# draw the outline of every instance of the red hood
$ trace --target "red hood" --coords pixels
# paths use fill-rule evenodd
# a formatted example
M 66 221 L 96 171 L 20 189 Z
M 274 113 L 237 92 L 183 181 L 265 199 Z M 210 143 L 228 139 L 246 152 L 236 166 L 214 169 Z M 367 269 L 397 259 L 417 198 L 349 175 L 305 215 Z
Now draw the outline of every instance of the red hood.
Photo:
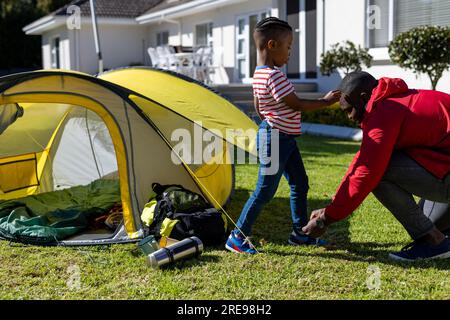
M 387 78 L 385 77 L 378 80 L 378 86 L 373 89 L 371 97 L 369 101 L 366 109 L 367 113 L 370 113 L 379 101 L 390 97 L 397 94 L 403 93 L 408 91 L 408 87 L 404 80 L 397 78 Z

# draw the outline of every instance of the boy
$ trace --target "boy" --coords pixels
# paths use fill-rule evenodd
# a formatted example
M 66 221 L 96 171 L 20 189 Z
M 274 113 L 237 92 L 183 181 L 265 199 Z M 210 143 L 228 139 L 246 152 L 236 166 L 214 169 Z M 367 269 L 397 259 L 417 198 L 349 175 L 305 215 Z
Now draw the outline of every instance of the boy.
M 333 91 L 327 94 L 324 98 L 316 100 L 299 99 L 294 91 L 294 87 L 283 73 L 278 69 L 288 62 L 293 39 L 293 32 L 288 23 L 274 17 L 269 17 L 259 22 L 256 26 L 254 33 L 254 39 L 258 52 L 258 63 L 253 80 L 254 103 L 256 111 L 263 121 L 259 128 L 257 143 L 261 160 L 256 190 L 248 200 L 237 223 L 237 228 L 231 232 L 225 247 L 232 252 L 254 254 L 258 252 L 249 241 L 247 237 L 250 233 L 253 224 L 265 204 L 272 199 L 278 187 L 282 174 L 287 178 L 291 191 L 290 200 L 293 229 L 288 241 L 292 245 L 305 245 L 314 244 L 323 245 L 324 241 L 310 237 L 302 232 L 302 228 L 308 223 L 307 206 L 308 179 L 295 138 L 301 134 L 301 111 L 307 111 L 327 107 L 338 101 L 340 97 L 340 91 Z M 276 142 L 279 146 L 278 163 L 264 163 L 261 158 L 262 154 L 266 155 L 274 161 L 274 155 L 270 154 L 271 148 Z M 272 131 L 277 131 L 279 139 L 275 141 L 271 141 Z M 275 166 L 275 172 L 269 172 Z

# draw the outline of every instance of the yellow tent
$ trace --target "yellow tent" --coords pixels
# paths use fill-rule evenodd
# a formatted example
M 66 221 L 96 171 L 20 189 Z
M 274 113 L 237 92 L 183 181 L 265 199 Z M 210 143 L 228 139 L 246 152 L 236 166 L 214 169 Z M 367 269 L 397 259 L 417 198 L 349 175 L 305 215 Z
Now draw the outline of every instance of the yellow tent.
M 18 74 L 0 78 L 0 201 L 17 201 L 26 197 L 28 202 L 36 197 L 91 184 L 96 181 L 118 181 L 119 199 L 123 212 L 123 223 L 116 230 L 107 232 L 81 232 L 61 242 L 69 244 L 113 243 L 135 241 L 143 236 L 143 228 L 139 217 L 149 197 L 153 183 L 168 184 L 180 184 L 190 190 L 200 193 L 216 207 L 225 205 L 229 200 L 234 188 L 234 164 L 216 160 L 233 157 L 234 145 L 255 155 L 253 138 L 247 135 L 252 130 L 256 133 L 256 125 L 230 102 L 208 88 L 187 78 L 157 70 L 141 68 L 132 68 L 108 72 L 97 78 L 82 73 L 55 71 L 42 71 Z M 202 157 L 197 160 L 195 146 L 189 149 L 196 141 L 173 140 L 176 131 L 189 134 L 193 140 L 198 134 L 222 141 L 220 152 L 215 152 L 213 157 L 207 161 Z M 202 150 L 211 142 L 201 140 Z M 175 149 L 181 146 L 184 150 L 182 156 Z M 231 130 L 237 139 L 227 135 Z M 186 159 L 196 160 L 188 163 Z M 0 220 L 0 237 L 2 225 Z

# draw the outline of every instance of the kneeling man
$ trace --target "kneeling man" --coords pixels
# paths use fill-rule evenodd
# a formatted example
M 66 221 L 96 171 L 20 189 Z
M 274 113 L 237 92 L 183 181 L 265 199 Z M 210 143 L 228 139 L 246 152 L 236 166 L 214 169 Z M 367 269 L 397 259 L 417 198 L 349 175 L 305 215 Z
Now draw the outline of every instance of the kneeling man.
M 370 192 L 394 215 L 407 231 L 414 241 L 400 252 L 389 254 L 392 259 L 410 261 L 421 259 L 450 258 L 450 240 L 447 236 L 450 229 L 450 95 L 438 91 L 409 89 L 402 79 L 382 78 L 377 80 L 367 72 L 352 72 L 344 78 L 340 86 L 342 94 L 340 103 L 343 111 L 347 113 L 349 118 L 359 123 L 363 131 L 363 140 L 359 151 L 354 158 L 331 203 L 327 207 L 313 212 L 309 224 L 302 229 L 306 234 L 318 238 L 324 233 L 329 225 L 347 217 L 361 204 Z M 423 198 L 418 205 L 413 195 Z

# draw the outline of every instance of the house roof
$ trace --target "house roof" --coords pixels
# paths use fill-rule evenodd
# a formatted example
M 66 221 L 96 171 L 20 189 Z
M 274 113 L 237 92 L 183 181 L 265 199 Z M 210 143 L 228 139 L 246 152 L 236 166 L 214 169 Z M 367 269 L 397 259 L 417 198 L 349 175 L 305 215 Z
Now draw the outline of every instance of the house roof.
M 168 18 L 178 18 L 188 15 L 216 9 L 222 6 L 249 1 L 247 0 L 126 0 L 95 0 L 96 16 L 105 19 L 112 19 L 117 23 L 131 23 L 140 24 L 153 23 L 161 20 L 161 16 Z M 89 0 L 74 0 L 63 7 L 39 19 L 24 27 L 23 30 L 27 35 L 40 35 L 49 30 L 60 27 L 66 23 L 67 11 L 70 6 L 78 6 L 81 11 L 81 16 L 86 17 L 91 16 Z
M 167 9 L 178 6 L 182 4 L 183 4 L 194 1 L 195 0 L 163 0 L 158 4 L 147 11 L 144 13 L 147 14 L 152 13 Z
M 132 18 L 135 18 L 161 3 L 167 1 L 161 0 L 129 0 L 125 1 L 121 0 L 95 0 L 95 10 L 98 17 Z M 49 15 L 58 16 L 63 16 L 67 15 L 67 7 L 74 5 L 80 7 L 82 16 L 90 16 L 91 13 L 89 0 L 75 0 L 52 13 Z M 176 3 L 180 1 L 175 1 Z
M 251 0 L 164 0 L 157 5 L 151 8 L 146 12 L 135 19 L 140 24 L 144 24 L 160 22 L 162 20 L 176 19 L 195 14 L 216 10 L 220 7 L 222 7 L 240 3 L 249 1 Z
M 95 2 L 96 16 L 105 19 L 113 19 L 116 21 L 130 20 L 136 23 L 135 19 L 152 8 L 165 0 L 129 0 L 125 1 L 121 0 L 96 0 Z M 78 6 L 82 17 L 87 17 L 91 16 L 90 4 L 90 0 L 73 0 L 68 4 L 49 14 L 29 24 L 22 29 L 27 35 L 40 35 L 44 32 L 61 26 L 66 23 L 66 17 L 71 14 L 67 11 L 70 6 Z

